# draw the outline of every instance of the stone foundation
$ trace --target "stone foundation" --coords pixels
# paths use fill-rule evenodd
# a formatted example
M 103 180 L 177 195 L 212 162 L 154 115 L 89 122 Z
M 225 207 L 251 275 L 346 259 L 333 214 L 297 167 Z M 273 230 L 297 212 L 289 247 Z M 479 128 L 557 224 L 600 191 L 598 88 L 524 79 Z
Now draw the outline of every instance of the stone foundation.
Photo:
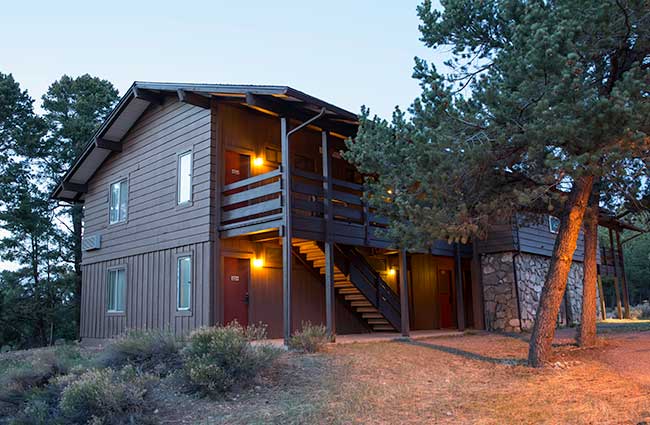
M 550 261 L 548 257 L 524 253 L 503 253 L 482 255 L 481 261 L 486 329 L 509 332 L 530 331 L 533 327 L 541 291 L 548 269 Z M 582 309 L 583 267 L 582 263 L 574 263 L 571 268 L 567 283 L 567 288 L 558 319 L 559 325 L 573 325 L 579 323 Z

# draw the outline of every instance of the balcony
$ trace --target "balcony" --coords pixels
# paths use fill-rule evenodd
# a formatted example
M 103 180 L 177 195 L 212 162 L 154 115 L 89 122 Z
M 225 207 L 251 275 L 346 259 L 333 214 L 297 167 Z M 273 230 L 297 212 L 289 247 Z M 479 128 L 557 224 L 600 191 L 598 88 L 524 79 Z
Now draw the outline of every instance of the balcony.
M 374 215 L 363 200 L 363 185 L 332 178 L 329 200 L 325 198 L 324 177 L 318 174 L 297 170 L 291 172 L 292 220 L 293 237 L 325 242 L 327 231 L 333 242 L 352 245 L 385 248 L 390 245 L 389 241 L 378 235 L 378 231 L 386 227 L 386 221 Z M 282 175 L 280 168 L 270 172 L 258 175 L 224 186 L 221 204 L 220 235 L 224 238 L 281 229 L 283 224 L 283 209 L 286 204 L 283 200 Z M 328 223 L 326 212 L 331 208 L 331 217 Z

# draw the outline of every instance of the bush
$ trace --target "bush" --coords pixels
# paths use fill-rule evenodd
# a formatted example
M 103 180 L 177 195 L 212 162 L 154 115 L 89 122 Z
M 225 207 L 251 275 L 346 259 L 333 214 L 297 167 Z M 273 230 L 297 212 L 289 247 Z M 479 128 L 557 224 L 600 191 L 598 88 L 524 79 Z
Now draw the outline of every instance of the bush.
M 54 377 L 67 373 L 75 365 L 81 361 L 80 353 L 76 347 L 62 346 L 53 350 L 49 349 L 40 351 L 25 361 L 11 369 L 7 370 L 0 378 L 0 404 L 11 407 L 17 408 L 30 397 L 33 391 L 46 387 Z
M 151 330 L 131 330 L 108 345 L 97 358 L 97 362 L 100 367 L 120 368 L 126 365 L 132 365 L 144 371 L 164 374 L 180 366 L 180 351 L 183 345 L 183 340 L 169 331 Z
M 644 302 L 644 303 L 630 308 L 630 317 L 633 319 L 650 319 L 650 305 L 648 302 Z
M 303 322 L 301 331 L 293 334 L 289 341 L 289 349 L 300 351 L 306 353 L 314 353 L 322 350 L 322 349 L 328 341 L 326 327 L 322 325 L 313 325 L 309 322 Z
M 150 376 L 140 374 L 132 366 L 127 366 L 118 371 L 110 368 L 101 370 L 93 369 L 71 379 L 64 377 L 60 381 L 64 386 L 61 395 L 59 405 L 61 415 L 69 423 L 114 424 L 143 423 L 147 422 L 147 414 L 151 404 L 145 399 L 153 381 Z
M 183 352 L 185 374 L 192 389 L 207 395 L 216 395 L 230 390 L 235 384 L 246 385 L 262 370 L 270 366 L 279 355 L 280 350 L 268 344 L 260 343 L 250 343 L 254 339 L 263 339 L 266 331 L 258 326 L 250 326 L 247 331 L 235 322 L 225 326 L 198 329 L 190 334 L 188 343 Z

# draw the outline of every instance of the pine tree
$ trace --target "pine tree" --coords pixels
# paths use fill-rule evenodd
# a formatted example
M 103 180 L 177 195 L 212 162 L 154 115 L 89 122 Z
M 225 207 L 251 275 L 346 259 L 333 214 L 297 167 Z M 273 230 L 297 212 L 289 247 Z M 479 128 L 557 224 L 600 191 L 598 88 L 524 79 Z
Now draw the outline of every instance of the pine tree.
M 109 81 L 86 74 L 75 78 L 65 75 L 51 85 L 43 98 L 44 119 L 49 133 L 40 149 L 32 151 L 31 155 L 41 159 L 51 184 L 58 181 L 82 152 L 99 126 L 110 112 L 118 99 L 118 92 Z M 75 276 L 75 294 L 74 302 L 78 324 L 80 318 L 81 282 L 81 266 L 82 252 L 81 248 L 83 211 L 81 204 L 75 204 L 64 208 L 60 215 L 63 223 L 69 223 L 67 236 L 69 249 L 68 256 L 73 261 Z
M 644 183 L 638 176 L 647 173 L 649 150 L 650 27 L 644 24 L 650 16 L 650 5 L 642 0 L 599 1 L 443 0 L 439 11 L 427 0 L 418 8 L 423 43 L 432 49 L 449 48 L 452 56 L 444 73 L 417 57 L 413 76 L 420 80 L 422 93 L 410 108 L 410 118 L 397 109 L 390 123 L 362 112 L 361 127 L 346 156 L 372 177 L 367 181 L 367 196 L 372 207 L 392 221 L 388 234 L 406 248 L 424 248 L 438 237 L 460 242 L 484 236 L 496 219 L 508 217 L 521 210 L 551 212 L 562 219 L 537 314 L 529 352 L 529 364 L 540 367 L 549 358 L 555 323 L 583 218 L 596 178 L 602 185 L 601 201 L 606 204 L 640 196 Z

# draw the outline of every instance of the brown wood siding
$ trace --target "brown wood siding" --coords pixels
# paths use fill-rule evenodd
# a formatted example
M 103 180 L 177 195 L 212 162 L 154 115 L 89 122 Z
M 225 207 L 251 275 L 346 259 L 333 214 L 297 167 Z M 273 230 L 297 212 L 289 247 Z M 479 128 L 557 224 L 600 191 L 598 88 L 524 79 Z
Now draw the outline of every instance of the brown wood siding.
M 249 323 L 257 323 L 262 322 L 268 326 L 268 336 L 272 338 L 281 338 L 283 333 L 282 318 L 282 273 L 281 264 L 267 263 L 262 269 L 251 268 L 249 318 Z M 293 271 L 292 314 L 292 328 L 296 330 L 300 329 L 302 322 L 309 321 L 313 324 L 325 324 L 325 291 L 324 284 L 313 275 L 301 264 L 294 264 Z M 245 238 L 221 240 L 222 255 L 227 257 L 248 258 L 253 258 L 257 247 L 257 252 L 264 252 L 265 248 L 280 248 L 279 244 L 265 243 L 257 246 Z M 367 329 L 361 320 L 351 312 L 341 300 L 337 297 L 336 312 L 337 330 L 339 334 L 367 332 Z M 217 321 L 222 322 L 221 316 Z
M 491 227 L 485 240 L 478 240 L 477 246 L 479 253 L 482 254 L 512 251 L 516 250 L 516 230 L 514 225 L 509 223 L 505 223 L 501 224 L 496 224 Z
M 186 245 L 171 249 L 157 251 L 83 265 L 82 315 L 81 320 L 81 338 L 99 339 L 115 337 L 127 329 L 170 329 L 177 333 L 186 333 L 198 327 L 211 324 L 211 282 L 209 265 L 214 253 L 210 242 Z M 192 255 L 192 291 L 190 312 L 176 312 L 176 289 L 177 257 L 182 254 Z M 126 267 L 126 293 L 124 314 L 107 313 L 106 299 L 108 270 L 113 267 Z
M 131 256 L 210 240 L 211 220 L 210 212 L 214 185 L 210 178 L 213 159 L 211 145 L 211 118 L 209 110 L 179 102 L 169 97 L 163 105 L 150 107 L 123 139 L 123 151 L 111 155 L 89 182 L 84 210 L 85 235 L 102 234 L 102 249 L 84 253 L 83 264 L 107 261 L 117 257 Z M 177 179 L 177 155 L 191 149 L 193 154 L 192 204 L 188 206 L 176 206 Z M 108 220 L 109 185 L 123 178 L 128 178 L 128 217 L 127 222 L 109 225 Z
M 526 219 L 524 215 L 521 214 L 519 224 L 516 228 L 518 247 L 521 252 L 551 257 L 557 235 L 551 232 L 549 227 L 548 216 L 544 216 Z M 573 260 L 581 262 L 584 260 L 584 236 L 581 230 L 574 255 Z

